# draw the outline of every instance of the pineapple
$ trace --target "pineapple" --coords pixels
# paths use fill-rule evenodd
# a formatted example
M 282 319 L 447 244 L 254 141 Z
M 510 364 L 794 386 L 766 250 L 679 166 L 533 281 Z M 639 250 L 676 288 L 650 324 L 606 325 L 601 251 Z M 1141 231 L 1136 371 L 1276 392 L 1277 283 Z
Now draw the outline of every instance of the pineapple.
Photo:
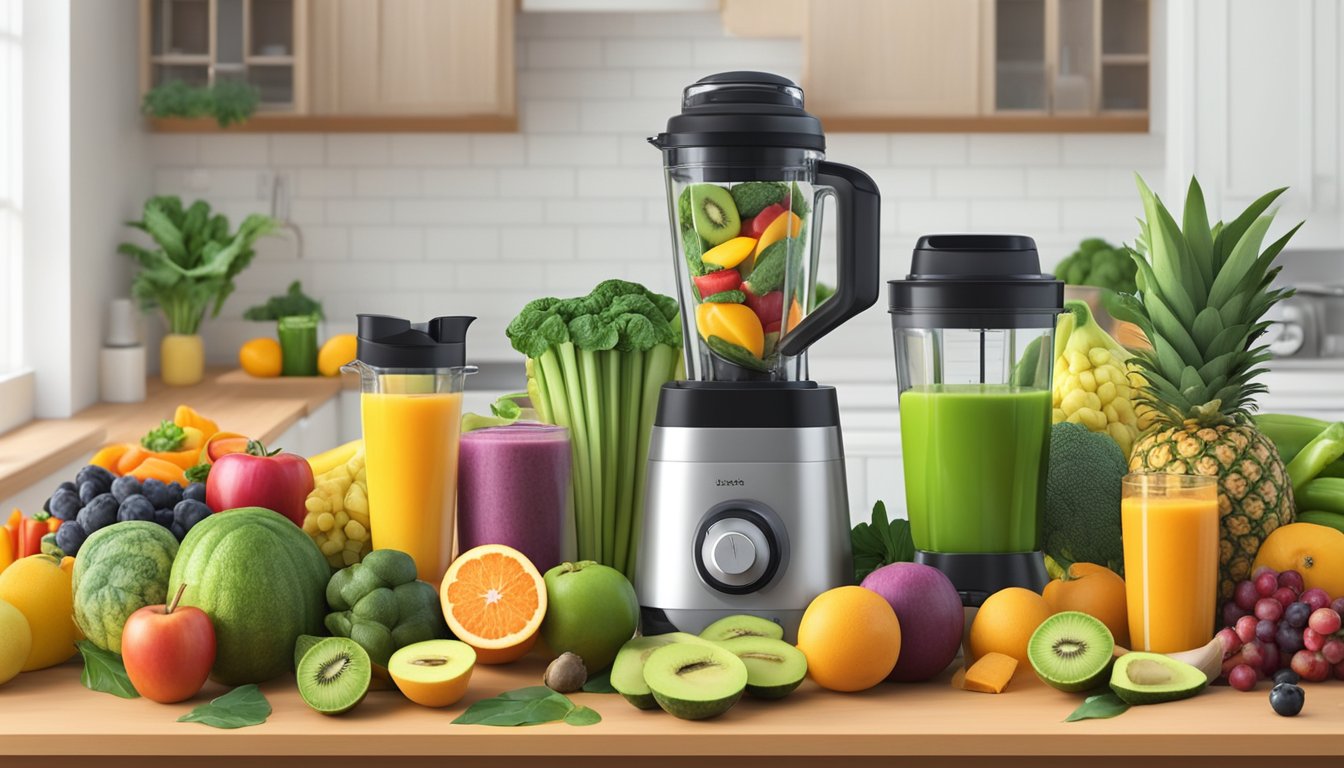
M 1283 463 L 1272 442 L 1259 432 L 1249 417 L 1252 397 L 1266 387 L 1253 381 L 1270 355 L 1255 343 L 1268 324 L 1260 321 L 1266 310 L 1292 292 L 1269 287 L 1279 270 L 1270 266 L 1298 227 L 1262 250 L 1261 245 L 1274 216 L 1266 211 L 1284 189 L 1266 193 L 1231 223 L 1209 226 L 1201 188 L 1191 179 L 1181 227 L 1140 177 L 1138 184 L 1144 207 L 1140 241 L 1148 255 L 1130 251 L 1139 269 L 1139 294 L 1120 296 L 1117 315 L 1142 327 L 1153 349 L 1139 351 L 1134 359 L 1147 383 L 1136 394 L 1136 401 L 1152 409 L 1155 428 L 1134 443 L 1129 470 L 1218 476 L 1221 525 L 1219 591 L 1222 600 L 1231 599 L 1236 582 L 1247 577 L 1262 540 L 1278 527 L 1293 521 L 1293 493 Z

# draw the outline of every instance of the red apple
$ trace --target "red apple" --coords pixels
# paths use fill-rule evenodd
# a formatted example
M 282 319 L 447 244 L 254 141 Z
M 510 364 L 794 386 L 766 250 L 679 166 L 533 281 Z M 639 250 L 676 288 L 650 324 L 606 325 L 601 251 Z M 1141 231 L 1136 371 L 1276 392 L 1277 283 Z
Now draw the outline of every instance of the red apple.
M 122 636 L 122 652 L 124 665 L 133 687 L 143 696 L 159 703 L 175 703 L 191 698 L 203 687 L 215 660 L 216 640 L 212 622 L 206 613 L 195 607 L 187 606 L 177 607 L 186 586 L 184 582 L 169 605 L 153 605 L 140 608 L 127 619 Z

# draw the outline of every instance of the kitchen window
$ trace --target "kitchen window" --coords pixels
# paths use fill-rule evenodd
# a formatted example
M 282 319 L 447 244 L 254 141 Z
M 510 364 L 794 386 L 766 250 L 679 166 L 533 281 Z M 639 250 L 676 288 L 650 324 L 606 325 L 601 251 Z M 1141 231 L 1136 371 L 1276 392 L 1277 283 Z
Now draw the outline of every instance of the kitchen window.
M 23 213 L 22 179 L 23 173 L 23 130 L 22 67 L 23 43 L 22 0 L 0 0 L 0 103 L 3 107 L 0 120 L 0 433 L 31 419 L 33 406 L 32 375 L 22 370 L 23 273 L 22 269 Z

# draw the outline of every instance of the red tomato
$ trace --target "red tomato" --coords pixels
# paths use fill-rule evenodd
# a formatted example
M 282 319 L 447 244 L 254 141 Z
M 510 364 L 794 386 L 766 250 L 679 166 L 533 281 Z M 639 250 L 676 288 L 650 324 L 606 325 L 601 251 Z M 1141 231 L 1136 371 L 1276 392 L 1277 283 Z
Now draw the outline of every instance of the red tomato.
M 774 324 L 776 332 L 784 317 L 784 304 L 782 291 L 776 290 L 759 296 L 746 291 L 746 303 L 757 315 L 765 329 L 769 332 L 769 327 Z
M 206 484 L 206 504 L 216 512 L 251 506 L 261 507 L 275 511 L 301 526 L 306 515 L 305 501 L 315 484 L 311 468 L 306 459 L 294 454 L 281 454 L 267 455 L 264 448 L 254 442 L 247 453 L 230 453 L 219 457 L 212 466 Z
M 780 215 L 786 210 L 781 204 L 770 204 L 754 217 L 745 223 L 739 235 L 759 239 L 767 227 Z
M 725 291 L 737 289 L 741 284 L 740 273 L 735 269 L 724 269 L 694 278 L 694 282 L 702 298 L 707 297 Z

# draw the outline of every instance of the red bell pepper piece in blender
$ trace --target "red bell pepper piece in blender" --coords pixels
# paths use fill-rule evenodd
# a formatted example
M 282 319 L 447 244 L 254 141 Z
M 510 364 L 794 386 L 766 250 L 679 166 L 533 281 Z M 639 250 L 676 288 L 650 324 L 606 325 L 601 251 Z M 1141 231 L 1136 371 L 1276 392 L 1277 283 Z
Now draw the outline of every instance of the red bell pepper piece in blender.
M 314 476 L 306 459 L 295 454 L 283 454 L 277 450 L 269 453 L 259 441 L 250 441 L 247 453 L 232 453 L 221 456 L 211 466 L 206 484 L 206 503 L 215 513 L 242 507 L 258 506 L 275 511 L 301 526 L 306 515 L 305 500 L 314 487 Z
M 785 212 L 785 208 L 777 203 L 770 205 L 763 209 L 754 217 L 744 223 L 740 235 L 757 239 L 761 237 L 767 227 L 780 215 Z
M 701 297 L 705 298 L 722 292 L 737 289 L 742 283 L 739 272 L 735 269 L 726 269 L 708 273 L 702 276 L 693 278 Z
M 746 303 L 757 315 L 764 327 L 769 328 L 772 324 L 778 329 L 784 318 L 784 299 L 782 291 L 778 290 L 768 292 L 762 295 L 757 295 L 744 288 Z

